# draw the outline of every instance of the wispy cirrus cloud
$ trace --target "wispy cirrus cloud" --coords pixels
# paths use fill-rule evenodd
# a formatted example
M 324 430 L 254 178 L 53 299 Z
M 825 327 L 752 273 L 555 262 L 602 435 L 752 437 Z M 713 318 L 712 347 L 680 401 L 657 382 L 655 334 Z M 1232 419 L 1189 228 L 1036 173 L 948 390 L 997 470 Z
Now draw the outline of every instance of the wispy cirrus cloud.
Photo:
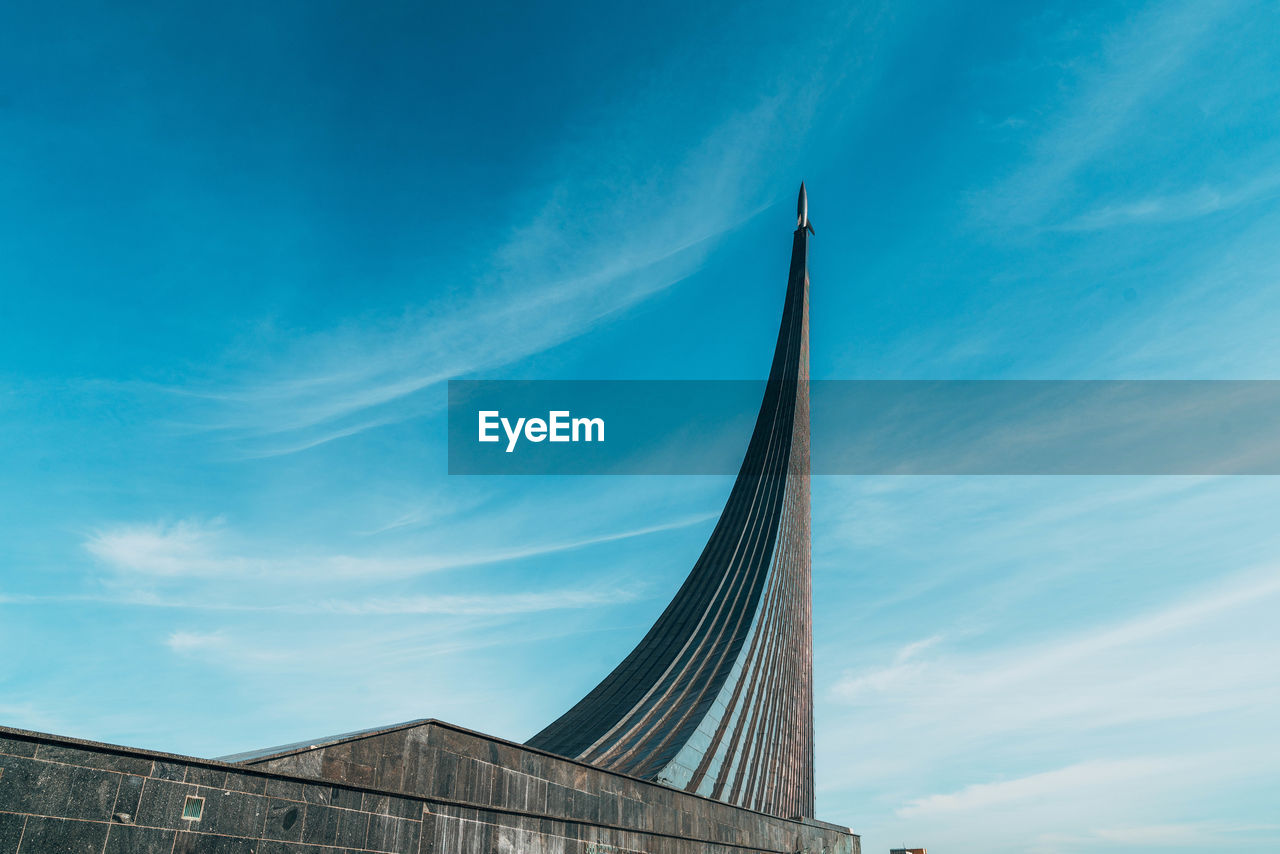
M 1210 753 L 1206 754 L 1158 755 L 1085 761 L 1004 780 L 967 785 L 959 789 L 915 799 L 897 809 L 896 817 L 921 837 L 971 839 L 985 827 L 988 848 L 1030 851 L 1039 854 L 1146 849 L 1228 850 L 1247 843 L 1260 849 L 1280 838 L 1280 824 L 1206 819 L 1170 822 L 1144 820 L 1152 812 L 1147 802 L 1178 796 L 1179 789 L 1210 787 L 1232 777 L 1233 766 L 1257 771 L 1258 760 L 1243 753 Z
M 96 530 L 84 542 L 85 550 L 114 569 L 154 576 L 190 576 L 235 574 L 252 569 L 252 562 L 238 556 L 221 556 L 218 552 L 218 542 L 224 526 L 216 519 L 209 522 L 197 520 L 181 520 L 168 524 L 161 522 L 151 524 L 118 526 Z
M 768 93 L 715 112 L 678 160 L 649 161 L 643 150 L 653 116 L 670 111 L 667 92 L 598 119 L 552 157 L 550 183 L 524 192 L 533 201 L 507 225 L 495 224 L 496 242 L 475 248 L 478 258 L 466 265 L 467 275 L 442 298 L 406 309 L 397 317 L 368 319 L 327 330 L 286 337 L 268 329 L 251 371 L 215 371 L 179 385 L 128 384 L 134 391 L 160 395 L 169 425 L 217 435 L 244 457 L 268 457 L 294 453 L 435 411 L 441 401 L 419 394 L 453 377 L 492 371 L 562 343 L 675 284 L 700 268 L 720 238 L 771 204 L 775 190 L 769 179 L 809 126 L 817 68 L 789 69 Z M 633 139 L 634 156 L 620 156 L 617 140 Z M 423 277 L 456 273 L 422 269 Z
M 1265 569 L 1150 613 L 1034 645 L 970 651 L 941 645 L 935 636 L 902 647 L 886 667 L 845 673 L 830 689 L 834 698 L 855 707 L 887 705 L 902 708 L 902 724 L 910 728 L 948 727 L 954 744 L 971 746 L 1044 727 L 1065 726 L 1080 731 L 1280 702 L 1280 686 L 1269 679 L 1264 650 L 1280 653 L 1280 639 L 1265 629 L 1221 636 L 1207 629 L 1242 612 L 1259 613 L 1280 598 L 1280 571 Z M 1164 654 L 1171 648 L 1180 649 L 1177 657 Z
M 1007 807 L 1028 801 L 1062 797 L 1075 791 L 1103 786 L 1129 785 L 1158 776 L 1185 770 L 1189 763 L 1165 758 L 1142 758 L 1138 759 L 1090 761 L 1005 781 L 971 784 L 955 792 L 931 795 L 911 800 L 896 811 L 903 818 L 922 818 L 942 814 L 953 814 Z
M 181 383 L 124 383 L 131 390 L 160 399 L 161 421 L 172 429 L 211 434 L 226 443 L 234 457 L 259 458 L 293 454 L 436 411 L 442 401 L 423 393 L 451 378 L 495 371 L 564 343 L 684 280 L 703 266 L 719 240 L 794 190 L 795 168 L 820 110 L 826 124 L 845 120 L 863 91 L 872 87 L 897 39 L 914 22 L 890 3 L 812 10 L 819 37 L 804 45 L 803 63 L 786 50 L 755 55 L 748 73 L 755 85 L 729 98 L 703 66 L 741 58 L 741 41 L 733 35 L 759 26 L 749 11 L 718 16 L 718 44 L 703 40 L 695 57 L 673 55 L 643 75 L 650 80 L 681 80 L 681 85 L 631 87 L 608 108 L 576 117 L 572 132 L 528 169 L 529 184 L 511 188 L 504 218 L 475 235 L 455 258 L 404 264 L 400 276 L 420 278 L 431 298 L 385 313 L 299 333 L 266 321 L 259 332 L 237 343 L 223 365 L 206 365 Z M 861 45 L 868 29 L 881 33 L 872 50 Z M 833 92 L 842 93 L 836 104 L 823 102 Z
M 1076 217 L 1058 228 L 1065 231 L 1092 231 L 1121 226 L 1169 223 L 1186 220 L 1230 210 L 1237 207 L 1274 198 L 1280 191 L 1280 172 L 1271 172 L 1231 186 L 1200 186 L 1186 191 L 1147 196 L 1128 201 L 1110 203 Z
M 241 661 L 262 665 L 278 664 L 289 660 L 292 656 L 288 651 L 245 642 L 228 630 L 205 632 L 180 630 L 172 633 L 165 639 L 165 645 L 173 652 L 182 655 L 211 654 L 221 656 L 233 656 Z
M 1276 834 L 1270 830 L 1244 831 L 1230 824 L 1230 803 L 1216 800 L 1214 792 L 1267 784 L 1280 773 L 1280 760 L 1268 740 L 1268 710 L 1280 706 L 1280 687 L 1268 664 L 1280 653 L 1280 638 L 1268 616 L 1280 599 L 1280 570 L 1266 565 L 1184 593 L 1159 607 L 1036 638 L 949 626 L 947 636 L 927 635 L 884 652 L 882 665 L 848 670 L 830 686 L 822 727 L 827 749 L 854 758 L 847 766 L 822 772 L 818 790 L 826 798 L 843 789 L 877 801 L 888 813 L 861 828 L 872 838 L 950 839 L 957 850 L 1032 850 L 1037 852 L 1110 851 L 1121 845 L 1156 844 L 1162 818 L 1192 803 L 1207 804 L 1195 817 L 1214 816 L 1218 826 L 1168 830 L 1180 839 L 1247 839 L 1254 845 Z
M 1141 9 L 1108 35 L 1095 55 L 1075 58 L 1064 70 L 1069 75 L 1066 98 L 1041 121 L 1013 116 L 1016 129 L 1030 138 L 1027 160 L 999 183 L 974 195 L 974 210 L 980 219 L 1004 227 L 1037 226 L 1056 212 L 1073 189 L 1072 182 L 1078 172 L 1129 135 L 1143 133 L 1142 111 L 1149 102 L 1183 80 L 1184 65 L 1209 41 L 1222 21 L 1245 7 L 1243 1 L 1208 4 L 1184 1 L 1174 4 L 1153 4 Z
M 83 547 L 109 569 L 125 577 L 161 580 L 256 576 L 287 582 L 303 577 L 315 582 L 349 579 L 386 580 L 554 554 L 684 528 L 707 521 L 715 515 L 703 513 L 651 525 L 568 539 L 443 554 L 388 554 L 362 555 L 325 552 L 285 555 L 274 549 L 245 543 L 220 520 L 201 521 L 196 519 L 111 526 L 92 531 Z
M 517 593 L 503 593 L 479 595 L 455 595 L 417 596 L 324 602 L 317 605 L 316 610 L 340 614 L 367 615 L 411 614 L 424 615 L 473 616 L 502 616 L 549 611 L 600 607 L 624 603 L 639 598 L 635 590 L 611 587 L 606 589 L 572 589 Z
M 1196 847 L 1206 850 L 1213 848 L 1229 850 L 1231 846 L 1251 837 L 1275 837 L 1280 830 L 1280 824 L 1210 822 L 1206 821 L 1107 827 L 1098 828 L 1081 841 L 1086 843 L 1106 842 L 1132 846 L 1157 846 Z

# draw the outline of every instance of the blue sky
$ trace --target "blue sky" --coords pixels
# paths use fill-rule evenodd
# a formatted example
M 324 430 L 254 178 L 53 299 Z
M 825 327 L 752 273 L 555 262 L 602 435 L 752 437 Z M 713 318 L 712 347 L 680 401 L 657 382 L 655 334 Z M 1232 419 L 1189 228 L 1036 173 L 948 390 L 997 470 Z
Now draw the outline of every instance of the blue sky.
M 785 280 L 795 185 L 808 181 L 812 222 L 812 375 L 840 379 L 1274 379 L 1280 376 L 1280 38 L 1280 9 L 1263 2 L 892 4 L 397 5 L 298 2 L 207 7 L 8 4 L 0 13 L 0 722 L 11 725 L 206 756 L 429 715 L 522 741 L 583 694 L 634 644 L 688 571 L 730 487 L 726 477 L 459 478 L 445 475 L 444 379 L 758 379 L 767 371 Z M 819 477 L 813 485 L 819 815 L 861 831 L 868 852 L 904 842 L 946 852 L 1274 851 L 1280 841 L 1277 628 L 1280 484 L 1269 478 Z

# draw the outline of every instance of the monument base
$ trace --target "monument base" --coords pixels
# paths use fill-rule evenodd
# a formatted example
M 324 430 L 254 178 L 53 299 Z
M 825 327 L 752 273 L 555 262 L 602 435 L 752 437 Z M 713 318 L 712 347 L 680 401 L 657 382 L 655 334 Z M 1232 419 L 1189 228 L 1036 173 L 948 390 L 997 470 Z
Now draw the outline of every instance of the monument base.
M 521 852 L 532 854 L 797 854 L 860 854 L 859 838 L 844 828 L 807 818 L 788 819 L 746 810 L 429 719 L 217 760 L 196 759 L 0 727 L 0 854 L 200 854 L 393 854 Z

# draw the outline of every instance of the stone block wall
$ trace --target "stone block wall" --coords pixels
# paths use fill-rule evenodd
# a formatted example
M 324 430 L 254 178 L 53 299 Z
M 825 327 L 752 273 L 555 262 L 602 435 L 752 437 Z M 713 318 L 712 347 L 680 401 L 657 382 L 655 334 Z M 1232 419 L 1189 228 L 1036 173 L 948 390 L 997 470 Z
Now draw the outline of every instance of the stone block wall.
M 419 854 L 424 803 L 368 790 L 264 773 L 227 764 L 128 749 L 0 728 L 0 854 L 374 854 Z M 199 821 L 182 818 L 187 797 L 203 798 Z
M 858 837 L 839 827 L 815 821 L 779 819 L 590 766 L 434 721 L 428 720 L 235 763 L 176 756 L 0 727 L 0 854 L 456 854 L 812 854 L 860 854 Z M 199 820 L 183 817 L 189 797 L 202 799 Z
M 826 854 L 859 854 L 859 839 L 845 828 L 811 820 L 784 819 L 734 806 L 439 722 L 420 721 L 251 760 L 254 767 L 392 789 L 440 803 L 423 826 L 433 846 L 422 850 L 443 852 L 540 851 L 585 854 L 589 852 L 709 852 L 739 854 L 745 851 Z

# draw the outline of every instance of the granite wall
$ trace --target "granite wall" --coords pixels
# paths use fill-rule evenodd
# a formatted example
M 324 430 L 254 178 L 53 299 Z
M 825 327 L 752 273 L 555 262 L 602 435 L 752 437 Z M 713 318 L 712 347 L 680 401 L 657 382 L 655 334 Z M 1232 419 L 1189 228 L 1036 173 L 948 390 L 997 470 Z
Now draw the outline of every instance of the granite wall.
M 858 838 L 842 828 L 815 821 L 778 819 L 607 771 L 429 720 L 233 763 L 184 757 L 0 728 L 0 854 L 422 854 L 434 852 L 561 854 L 746 854 L 796 854 L 859 854 Z M 182 818 L 191 798 L 200 798 L 200 819 Z
M 745 851 L 826 854 L 859 854 L 859 839 L 845 828 L 809 819 L 785 819 L 742 808 L 435 721 L 421 721 L 249 759 L 253 767 L 391 789 L 442 804 L 424 823 L 425 851 L 455 852 L 524 851 L 569 852 L 648 852 L 738 854 Z M 468 807 L 445 807 L 444 801 L 464 802 Z
M 373 854 L 419 854 L 424 802 L 365 789 L 273 775 L 220 763 L 95 744 L 0 727 L 0 854 L 287 854 Z M 202 798 L 200 820 L 182 818 L 188 797 Z

